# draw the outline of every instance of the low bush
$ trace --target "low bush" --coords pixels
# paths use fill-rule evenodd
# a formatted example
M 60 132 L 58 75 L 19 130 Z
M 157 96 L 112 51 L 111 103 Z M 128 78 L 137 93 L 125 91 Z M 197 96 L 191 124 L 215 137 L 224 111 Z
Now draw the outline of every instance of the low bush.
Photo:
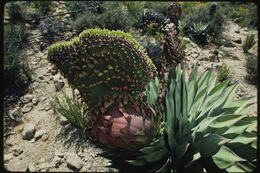
M 255 44 L 256 43 L 255 38 L 255 34 L 248 34 L 243 42 L 242 49 L 243 47 L 243 51 L 247 53 L 249 49 L 251 49 Z
M 163 2 L 157 1 L 159 2 L 153 1 L 154 2 L 145 1 L 144 7 L 150 9 L 151 9 L 157 12 L 164 14 L 166 16 L 168 12 L 168 6 L 173 2 Z
M 29 67 L 29 65 L 26 57 L 22 55 L 22 50 L 24 47 L 24 43 L 26 42 L 27 32 L 24 25 L 8 25 L 4 27 L 4 75 L 5 95 L 18 95 L 18 96 L 22 95 L 30 81 L 32 73 Z
M 72 97 L 67 94 L 63 89 L 62 91 L 62 97 L 55 95 L 52 97 L 52 101 L 50 101 L 50 103 L 54 111 L 59 113 L 63 116 L 67 118 L 70 123 L 83 129 L 84 131 L 87 130 L 88 126 L 89 117 L 88 116 L 87 105 L 79 99 L 76 96 L 74 90 L 72 90 Z
M 248 73 L 246 78 L 247 78 L 248 81 L 253 84 L 256 84 L 257 74 L 257 56 L 256 56 L 252 54 L 248 56 L 246 60 L 247 60 L 246 63 L 247 73 Z
M 15 20 L 15 21 L 19 20 L 24 19 L 24 13 L 22 9 L 22 4 L 21 6 L 20 2 L 11 2 L 7 3 L 5 8 L 6 8 L 8 16 L 9 16 L 11 20 Z
M 73 19 L 71 24 L 73 29 L 78 31 L 78 33 L 82 32 L 84 29 L 89 28 L 95 28 L 95 24 L 96 24 L 98 28 L 99 23 L 96 21 L 98 21 L 96 16 L 88 12 L 86 13 L 85 13 L 79 16 L 74 20 Z
M 47 15 L 55 6 L 54 2 L 52 1 L 33 1 L 32 4 L 33 7 L 38 9 L 39 10 L 45 15 Z
M 231 78 L 230 70 L 226 64 L 224 63 L 222 63 L 222 66 L 218 73 L 217 77 L 217 81 L 220 83 Z

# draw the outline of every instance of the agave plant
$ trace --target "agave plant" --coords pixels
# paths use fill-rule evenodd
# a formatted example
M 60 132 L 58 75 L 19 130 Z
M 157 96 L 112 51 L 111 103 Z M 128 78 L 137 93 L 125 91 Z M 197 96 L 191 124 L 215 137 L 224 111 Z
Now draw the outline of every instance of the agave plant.
M 206 72 L 197 79 L 197 65 L 193 70 L 188 80 L 185 80 L 185 69 L 181 70 L 180 65 L 177 68 L 170 71 L 168 77 L 169 81 L 167 85 L 164 102 L 158 105 L 158 99 L 160 95 L 159 87 L 159 83 L 153 80 L 146 91 L 147 99 L 146 103 L 157 110 L 165 110 L 163 111 L 155 111 L 162 119 L 165 125 L 159 137 L 155 138 L 149 145 L 140 149 L 140 155 L 134 159 L 126 160 L 129 164 L 144 168 L 151 172 L 203 172 L 207 171 L 222 172 L 249 172 L 255 169 L 256 157 L 256 117 L 248 117 L 247 114 L 254 103 L 250 103 L 252 97 L 234 101 L 233 99 L 237 84 L 231 84 L 227 81 L 216 85 L 216 81 L 217 77 L 211 77 L 211 70 Z

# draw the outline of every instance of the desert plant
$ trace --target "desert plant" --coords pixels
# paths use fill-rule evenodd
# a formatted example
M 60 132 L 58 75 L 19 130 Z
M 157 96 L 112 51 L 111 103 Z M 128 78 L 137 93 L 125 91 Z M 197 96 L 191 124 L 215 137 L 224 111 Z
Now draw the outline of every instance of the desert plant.
M 206 30 L 208 26 L 208 24 L 204 24 L 200 22 L 198 23 L 193 23 L 192 28 L 191 26 L 191 31 L 193 39 L 197 42 L 202 45 L 206 44 L 207 40 L 207 37 Z
M 89 118 L 88 114 L 87 105 L 77 97 L 74 90 L 72 90 L 72 96 L 69 96 L 64 89 L 63 91 L 62 89 L 62 97 L 60 97 L 56 94 L 52 96 L 52 101 L 51 99 L 50 103 L 52 107 L 55 112 L 59 112 L 62 116 L 66 117 L 70 123 L 83 129 L 84 131 L 88 129 L 88 124 Z
M 159 114 L 165 122 L 164 128 L 160 136 L 156 138 L 147 146 L 141 149 L 139 155 L 134 159 L 126 161 L 132 165 L 143 168 L 147 171 L 154 172 L 217 172 L 221 171 L 234 172 L 249 172 L 254 170 L 256 165 L 256 117 L 248 117 L 247 114 L 254 103 L 250 103 L 251 98 L 247 98 L 235 101 L 233 99 L 237 84 L 228 85 L 228 81 L 216 85 L 216 81 L 217 77 L 211 77 L 211 70 L 202 74 L 197 80 L 197 65 L 193 70 L 187 82 L 185 79 L 185 70 L 181 71 L 180 67 L 171 70 L 168 77 L 169 81 L 166 91 L 164 103 L 164 111 Z M 159 83 L 155 84 L 151 87 L 148 93 L 147 102 L 151 107 L 160 108 L 155 104 L 160 94 L 156 88 L 159 88 Z
M 24 13 L 22 9 L 22 7 L 20 3 L 21 2 L 10 2 L 6 4 L 6 7 L 7 13 L 10 18 L 11 19 L 16 21 L 20 20 L 24 18 Z
M 29 66 L 27 59 L 22 53 L 22 51 L 26 42 L 27 32 L 25 26 L 21 25 L 8 25 L 4 27 L 4 56 L 3 60 L 4 66 L 4 78 L 5 90 L 7 95 L 14 94 L 19 96 L 23 93 L 29 83 L 30 82 L 32 73 Z
M 242 49 L 243 47 L 243 51 L 247 53 L 249 49 L 251 49 L 255 44 L 256 43 L 255 38 L 255 34 L 248 34 L 243 42 Z
M 77 37 L 73 41 L 56 45 L 54 45 L 49 49 L 47 59 L 55 65 L 74 87 L 78 89 L 88 106 L 91 116 L 90 126 L 92 127 L 96 122 L 93 134 L 102 142 L 105 143 L 104 138 L 97 136 L 104 136 L 103 131 L 100 131 L 99 126 L 106 114 L 111 108 L 113 112 L 109 114 L 113 119 L 118 117 L 117 109 L 121 109 L 125 105 L 134 105 L 138 107 L 137 99 L 156 72 L 156 68 L 148 56 L 144 53 L 144 49 L 129 35 L 121 31 L 113 31 L 97 29 L 89 29 L 84 31 Z M 133 121 L 133 125 L 140 131 L 143 127 L 140 123 L 143 118 L 142 116 L 138 115 L 138 111 L 133 115 L 127 115 L 128 111 L 125 107 L 127 120 L 125 123 L 129 122 L 132 117 Z M 117 137 L 121 139 L 120 134 L 124 135 L 124 133 L 118 133 L 115 131 L 115 136 L 113 138 Z M 119 130 L 123 127 L 127 126 L 127 124 L 122 124 L 119 129 L 117 128 L 114 130 Z M 130 125 L 130 132 L 132 129 Z M 97 118 L 99 121 L 95 121 Z M 136 116 L 140 118 L 135 118 Z
M 41 11 L 44 15 L 46 15 L 53 9 L 55 5 L 54 2 L 50 1 L 33 1 L 32 4 L 32 6 L 36 8 Z
M 219 71 L 217 76 L 217 80 L 218 82 L 222 82 L 230 79 L 231 77 L 230 70 L 226 64 L 224 63 L 222 63 L 221 69 Z
M 253 54 L 252 55 L 248 55 L 246 63 L 246 66 L 248 74 L 247 77 L 248 81 L 254 84 L 258 83 L 256 82 L 257 76 L 257 56 Z

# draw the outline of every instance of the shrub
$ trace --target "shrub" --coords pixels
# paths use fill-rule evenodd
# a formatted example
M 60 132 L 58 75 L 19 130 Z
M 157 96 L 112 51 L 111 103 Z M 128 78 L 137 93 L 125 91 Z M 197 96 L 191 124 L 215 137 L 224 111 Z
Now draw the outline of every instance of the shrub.
M 4 27 L 4 72 L 5 94 L 8 95 L 21 95 L 31 79 L 31 73 L 32 73 L 29 67 L 27 60 L 25 56 L 23 56 L 22 51 L 24 44 L 26 41 L 27 33 L 25 29 L 25 26 L 21 25 L 8 25 Z
M 170 2 L 154 2 L 156 1 L 152 2 L 146 1 L 144 5 L 145 8 L 151 9 L 157 12 L 164 14 L 166 16 L 168 12 L 168 6 L 172 3 Z
M 243 42 L 242 49 L 243 47 L 243 51 L 247 53 L 249 49 L 251 49 L 255 44 L 256 43 L 255 38 L 255 34 L 248 34 Z
M 256 84 L 257 74 L 257 56 L 256 56 L 252 54 L 248 56 L 246 60 L 247 60 L 246 63 L 247 73 L 248 71 L 247 80 L 251 83 Z
M 33 1 L 32 4 L 32 6 L 36 8 L 41 11 L 44 15 L 46 15 L 53 9 L 55 5 L 54 2 L 50 1 Z
M 134 26 L 135 24 L 137 28 L 140 23 L 141 23 L 144 11 L 144 2 L 136 1 L 125 1 L 124 4 L 127 8 L 129 12 L 134 18 L 135 22 L 134 20 Z
M 24 18 L 24 14 L 22 10 L 22 6 L 21 6 L 20 2 L 9 2 L 11 3 L 7 3 L 6 6 L 7 13 L 11 20 L 20 20 Z
M 96 16 L 88 12 L 86 13 L 81 15 L 76 18 L 76 20 L 73 20 L 71 25 L 73 29 L 78 31 L 78 33 L 82 32 L 84 29 L 89 28 L 95 28 L 95 24 L 99 27 L 100 27 L 98 22 L 96 21 L 98 21 Z
M 102 27 L 103 25 L 106 29 L 113 30 L 118 30 L 129 31 L 129 30 L 135 23 L 135 17 L 131 15 L 127 7 L 125 6 L 124 6 L 123 2 L 117 1 L 113 2 L 105 2 L 103 6 L 106 9 L 104 13 L 101 14 L 99 20 L 101 24 Z
M 82 1 L 67 1 L 65 5 L 66 5 L 68 11 L 72 11 L 84 9 L 86 8 L 86 3 Z M 80 16 L 80 14 L 76 13 L 72 13 L 71 16 L 74 20 L 77 16 Z
M 224 63 L 222 63 L 222 66 L 218 73 L 217 77 L 217 81 L 220 82 L 222 82 L 231 78 L 230 71 L 230 70 L 226 64 Z
M 50 103 L 52 107 L 55 112 L 59 112 L 62 116 L 66 117 L 70 123 L 83 129 L 85 131 L 86 129 L 87 131 L 89 118 L 88 113 L 87 106 L 84 102 L 77 98 L 74 90 L 72 90 L 72 97 L 70 97 L 63 89 L 62 92 L 62 97 L 58 96 L 57 94 L 52 97 L 52 99 L 54 100 L 50 101 Z

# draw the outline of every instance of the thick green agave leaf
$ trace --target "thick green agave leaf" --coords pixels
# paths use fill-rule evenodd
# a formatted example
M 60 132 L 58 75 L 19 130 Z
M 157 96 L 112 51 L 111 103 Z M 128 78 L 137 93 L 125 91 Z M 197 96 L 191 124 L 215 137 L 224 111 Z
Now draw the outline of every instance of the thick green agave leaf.
M 147 98 L 147 103 L 151 105 L 154 105 L 156 102 L 158 98 L 158 95 L 160 90 L 160 86 L 158 77 L 156 77 L 149 83 L 148 88 L 146 92 Z
M 197 63 L 196 65 L 192 71 L 189 78 L 187 85 L 188 89 L 188 101 L 187 99 L 188 105 L 188 111 L 189 111 L 192 105 L 196 92 L 197 88 L 196 87 L 196 82 L 198 67 Z
M 221 169 L 225 169 L 230 167 L 236 163 L 242 161 L 246 161 L 237 155 L 231 150 L 227 147 L 223 145 L 220 149 L 216 154 L 212 156 L 214 163 Z
M 230 140 L 231 139 L 228 139 L 216 134 L 209 133 L 205 135 L 197 142 L 193 144 L 197 149 L 200 152 L 201 156 L 206 157 L 211 156 L 217 153 L 221 146 Z M 210 143 L 210 148 L 209 146 Z

